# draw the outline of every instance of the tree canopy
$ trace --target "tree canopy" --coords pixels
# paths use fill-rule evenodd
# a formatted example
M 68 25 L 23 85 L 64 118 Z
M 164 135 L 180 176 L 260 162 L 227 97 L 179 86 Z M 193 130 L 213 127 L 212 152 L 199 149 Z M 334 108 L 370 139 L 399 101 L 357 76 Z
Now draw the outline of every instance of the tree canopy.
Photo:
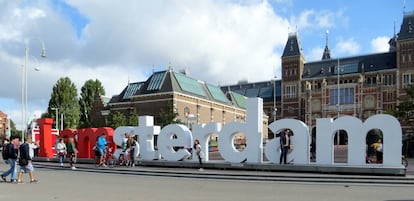
M 68 128 L 77 128 L 79 124 L 80 114 L 80 109 L 78 100 L 77 89 L 74 83 L 67 77 L 63 77 L 65 78 L 60 78 L 54 86 L 52 90 L 51 97 L 49 101 L 48 112 L 49 116 L 56 120 L 56 110 L 57 108 L 60 122 L 59 123 L 63 122 L 63 128 L 59 126 L 59 129 L 62 130 Z
M 105 94 L 105 90 L 101 82 L 97 79 L 94 80 L 90 79 L 85 82 L 81 89 L 80 97 L 79 101 L 80 111 L 80 127 L 85 128 L 97 126 L 90 121 L 90 113 L 92 109 L 96 96 L 106 95 Z

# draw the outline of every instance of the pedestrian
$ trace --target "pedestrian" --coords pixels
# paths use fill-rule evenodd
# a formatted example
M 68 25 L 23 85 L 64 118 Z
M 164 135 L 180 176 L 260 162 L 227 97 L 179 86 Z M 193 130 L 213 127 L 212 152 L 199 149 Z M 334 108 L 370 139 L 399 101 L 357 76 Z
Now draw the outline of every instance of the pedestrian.
M 30 183 L 36 183 L 39 181 L 35 179 L 34 170 L 34 168 L 32 163 L 32 159 L 34 156 L 34 151 L 38 146 L 39 145 L 33 143 L 31 138 L 30 137 L 26 139 L 26 142 L 19 146 L 19 154 L 18 163 L 20 167 L 20 170 L 18 174 L 17 182 L 18 184 L 22 184 L 22 177 L 23 173 L 28 172 L 29 172 Z
M 63 166 L 63 164 L 65 157 L 67 153 L 67 148 L 63 138 L 60 138 L 58 143 L 57 144 L 56 148 L 57 150 L 58 156 L 59 158 L 60 166 Z
M 17 182 L 17 167 L 16 163 L 18 156 L 18 150 L 19 138 L 15 137 L 12 137 L 12 141 L 10 143 L 7 141 L 6 140 L 5 145 L 3 148 L 3 157 L 7 165 L 8 163 L 10 167 L 7 171 L 6 171 L 1 174 L 1 177 L 4 182 L 8 181 L 7 180 L 7 176 L 11 174 L 11 178 L 10 182 L 15 183 Z
M 198 158 L 200 167 L 199 170 L 202 171 L 203 171 L 203 165 L 202 161 L 203 155 L 202 148 L 198 139 L 196 139 L 193 146 L 193 150 L 195 150 Z
M 124 133 L 124 136 L 123 141 L 121 146 L 122 152 L 120 153 L 119 160 L 120 165 L 123 165 L 127 166 L 128 161 L 127 156 L 127 143 L 129 138 L 129 134 L 128 133 Z
M 289 136 L 290 131 L 291 130 L 287 129 L 281 134 L 280 139 L 280 147 L 281 151 L 280 160 L 280 164 L 287 164 L 287 155 L 289 151 L 289 145 L 290 147 L 289 139 L 290 141 Z
M 133 135 L 131 135 L 128 137 L 127 146 L 126 145 L 128 151 L 129 149 L 129 156 L 130 158 L 129 163 L 128 165 L 132 167 L 136 166 L 135 165 L 135 158 L 136 144 L 137 144 L 135 139 Z
M 316 136 L 312 136 L 311 141 L 312 139 L 311 143 L 310 152 L 310 159 L 315 160 L 316 160 Z
M 78 151 L 76 147 L 75 141 L 73 137 L 70 137 L 68 140 L 67 147 L 66 145 L 67 149 L 67 152 L 70 158 L 70 166 L 72 170 L 74 170 L 76 169 L 75 165 Z
M 382 163 L 383 159 L 383 146 L 382 141 L 380 138 L 377 143 L 378 144 L 375 148 L 376 152 L 376 162 L 378 163 Z
M 106 135 L 107 137 L 106 133 L 102 133 L 100 137 L 98 137 L 96 145 L 99 152 L 100 152 L 99 163 L 98 167 L 99 166 L 107 167 L 105 163 L 106 151 L 107 146 Z

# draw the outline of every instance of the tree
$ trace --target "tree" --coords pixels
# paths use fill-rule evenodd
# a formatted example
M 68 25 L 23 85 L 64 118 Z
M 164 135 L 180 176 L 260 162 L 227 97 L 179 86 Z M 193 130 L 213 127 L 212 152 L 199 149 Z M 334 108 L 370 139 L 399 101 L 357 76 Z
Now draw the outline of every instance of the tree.
M 96 96 L 100 96 L 105 95 L 105 90 L 101 82 L 97 79 L 94 80 L 90 79 L 85 82 L 81 89 L 80 100 L 79 98 L 80 114 L 80 127 L 85 128 L 92 127 L 94 124 L 90 120 L 90 113 L 92 109 Z
M 130 113 L 128 117 L 128 126 L 137 126 L 138 124 L 138 114 L 135 108 L 130 112 Z
M 412 156 L 414 152 L 413 150 L 414 140 L 413 127 L 414 129 L 414 86 L 412 85 L 406 89 L 407 95 L 403 101 L 399 103 L 397 107 L 397 111 L 393 112 L 392 115 L 393 115 L 399 119 L 401 124 L 407 128 L 409 129 L 405 130 L 404 129 L 403 140 L 403 154 L 406 156 Z
M 158 121 L 161 125 L 161 127 L 163 127 L 170 124 L 175 123 L 180 123 L 181 121 L 177 119 L 178 115 L 178 113 L 174 111 L 173 105 L 170 100 L 167 104 L 168 105 L 164 108 L 161 108 L 159 115 L 159 121 Z
M 20 139 L 22 132 L 22 131 L 16 129 L 16 127 L 14 122 L 11 118 L 10 121 L 10 130 L 12 139 L 14 137 L 19 137 Z
M 51 108 L 57 108 L 59 111 L 59 120 L 62 121 L 63 119 L 63 128 L 58 128 L 61 130 L 68 128 L 77 128 L 79 124 L 80 114 L 78 98 L 77 93 L 77 89 L 75 85 L 68 77 L 63 77 L 65 78 L 60 78 L 54 86 L 52 90 L 51 97 L 49 101 L 48 113 L 51 118 L 56 119 L 56 112 Z
M 111 113 L 110 116 L 110 127 L 115 128 L 122 126 L 126 126 L 127 125 L 127 121 L 125 115 L 122 113 L 118 111 Z
M 396 111 L 391 111 L 389 112 L 390 114 L 395 116 L 396 117 L 401 121 L 406 123 L 413 119 L 414 115 L 414 86 L 411 86 L 406 89 L 407 95 L 407 97 L 401 102 L 399 104 Z

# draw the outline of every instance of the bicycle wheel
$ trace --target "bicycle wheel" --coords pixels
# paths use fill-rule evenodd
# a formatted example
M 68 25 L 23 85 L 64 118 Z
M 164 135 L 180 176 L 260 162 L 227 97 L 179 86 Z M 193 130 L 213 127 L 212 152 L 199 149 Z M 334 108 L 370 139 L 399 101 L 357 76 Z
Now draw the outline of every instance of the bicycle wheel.
M 113 159 L 108 159 L 107 162 L 107 166 L 112 168 L 113 167 L 115 166 L 115 160 Z

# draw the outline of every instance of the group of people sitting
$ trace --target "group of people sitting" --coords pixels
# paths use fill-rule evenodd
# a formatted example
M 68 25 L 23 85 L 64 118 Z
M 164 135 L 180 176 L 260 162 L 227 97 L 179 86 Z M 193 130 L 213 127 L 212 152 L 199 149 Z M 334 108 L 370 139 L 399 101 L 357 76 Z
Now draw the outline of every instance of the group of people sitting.
M 134 135 L 131 135 L 125 132 L 125 136 L 123 140 L 122 147 L 121 145 L 122 152 L 117 160 L 119 165 L 123 165 L 132 167 L 135 166 L 135 158 L 137 146 L 136 138 L 135 140 Z M 106 133 L 103 133 L 97 140 L 94 148 L 97 161 L 99 167 L 107 167 L 106 163 L 108 158 L 109 159 L 114 160 L 113 149 L 108 145 L 111 145 L 107 142 L 106 137 L 107 137 Z

